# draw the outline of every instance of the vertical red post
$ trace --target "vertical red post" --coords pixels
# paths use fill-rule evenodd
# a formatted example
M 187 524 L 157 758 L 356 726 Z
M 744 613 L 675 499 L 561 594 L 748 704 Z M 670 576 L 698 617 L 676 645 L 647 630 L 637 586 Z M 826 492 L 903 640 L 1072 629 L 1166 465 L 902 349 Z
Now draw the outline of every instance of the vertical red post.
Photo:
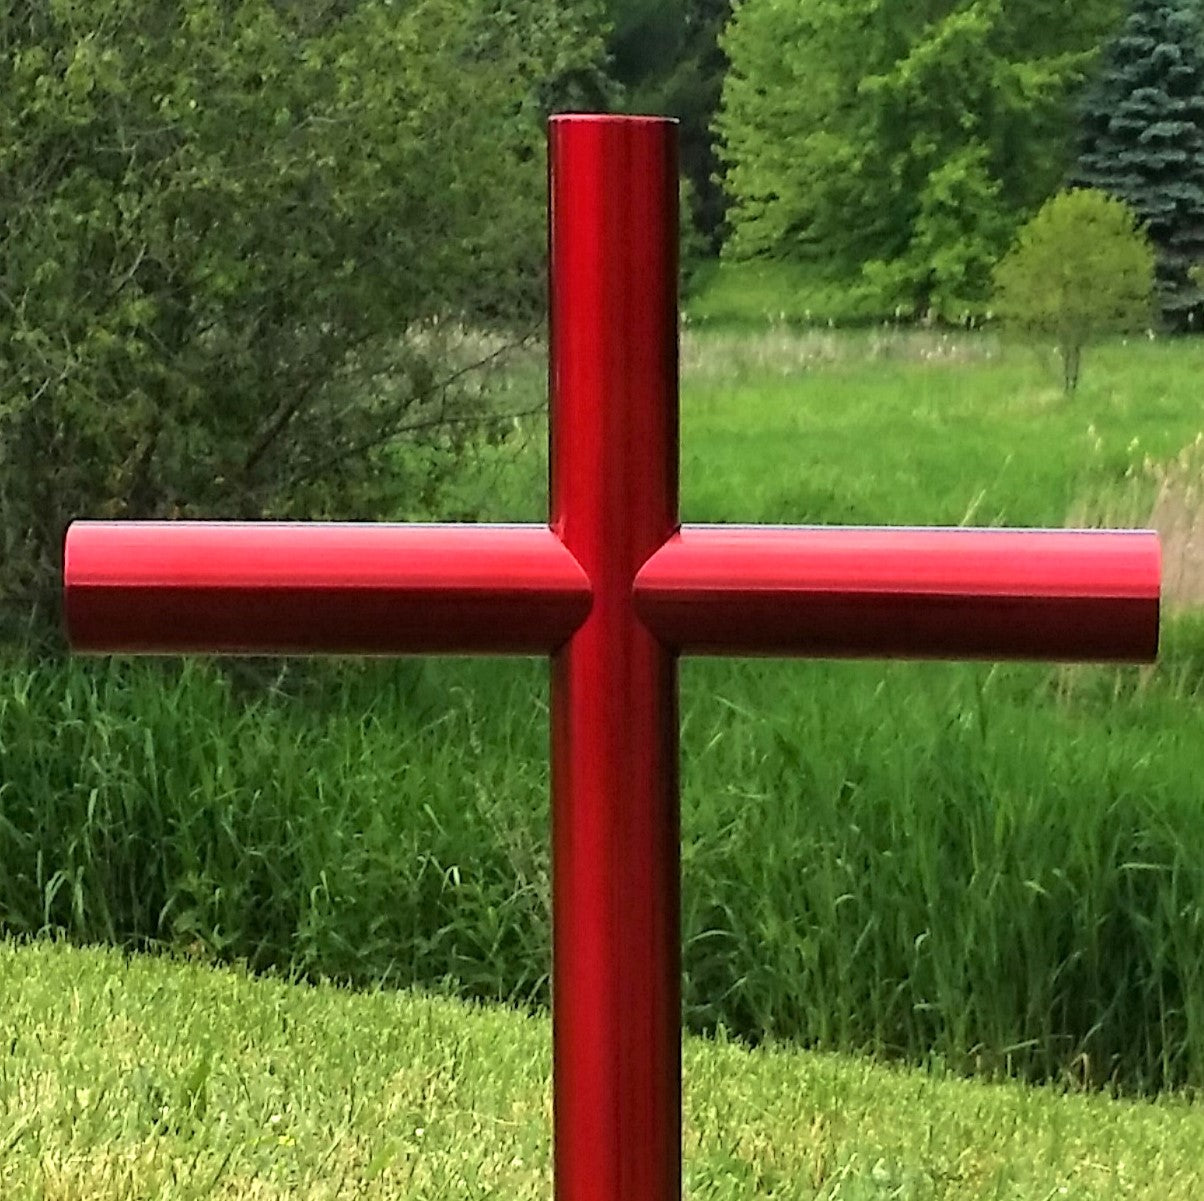
M 675 122 L 660 118 L 568 116 L 552 119 L 550 145 L 551 397 L 551 525 L 585 570 L 594 587 L 591 615 L 553 662 L 552 693 L 553 990 L 555 1195 L 558 1201 L 676 1201 L 680 1196 L 680 948 L 677 663 L 634 614 L 633 585 L 636 572 L 678 527 L 677 175 Z

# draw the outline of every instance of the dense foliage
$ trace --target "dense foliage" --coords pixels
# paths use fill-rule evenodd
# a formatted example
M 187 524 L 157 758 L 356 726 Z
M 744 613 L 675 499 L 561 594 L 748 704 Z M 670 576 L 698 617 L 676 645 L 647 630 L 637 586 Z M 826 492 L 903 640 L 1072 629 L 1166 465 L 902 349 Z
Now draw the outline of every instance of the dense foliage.
M 1083 348 L 1106 335 L 1146 329 L 1153 317 L 1155 254 L 1133 211 L 1122 201 L 1088 188 L 1055 194 L 1021 230 L 1017 243 L 996 267 L 994 310 L 1009 326 L 1025 334 L 1053 342 L 1062 361 L 1064 389 L 1068 395 L 1077 389 Z
M 63 530 L 70 517 L 373 517 L 389 511 L 421 512 L 464 436 L 464 423 L 484 412 L 479 376 L 463 374 L 473 350 L 449 351 L 444 330 L 452 317 L 513 333 L 541 313 L 544 251 L 543 117 L 549 104 L 571 103 L 603 53 L 594 10 L 534 0 L 430 0 L 284 6 L 265 0 L 60 0 L 0 14 L 0 599 L 8 615 L 55 611 Z
M 622 88 L 622 104 L 628 111 L 669 115 L 679 119 L 681 164 L 684 176 L 688 180 L 693 221 L 710 252 L 718 248 L 725 208 L 723 193 L 716 177 L 718 168 L 710 126 L 719 102 L 726 61 L 717 41 L 730 12 L 732 0 L 609 0 L 611 72 Z
M 1158 251 L 1157 277 L 1159 306 L 1166 325 L 1182 331 L 1204 326 L 1204 290 L 1192 277 L 1192 268 L 1204 263 L 1204 18 L 1199 0 L 1135 0 L 1123 27 L 1106 46 L 1103 70 L 1082 106 L 1082 147 L 1073 177 L 1077 185 L 1102 189 L 1128 203 L 1143 220 Z
M 743 0 L 721 42 L 731 61 L 717 123 L 732 201 L 730 253 L 738 256 L 768 254 L 821 261 L 839 276 L 859 278 L 882 298 L 919 314 L 931 308 L 953 315 L 987 296 L 992 266 L 1019 224 L 1057 188 L 1070 162 L 1070 105 L 1101 39 L 1118 18 L 1118 0 L 855 0 Z

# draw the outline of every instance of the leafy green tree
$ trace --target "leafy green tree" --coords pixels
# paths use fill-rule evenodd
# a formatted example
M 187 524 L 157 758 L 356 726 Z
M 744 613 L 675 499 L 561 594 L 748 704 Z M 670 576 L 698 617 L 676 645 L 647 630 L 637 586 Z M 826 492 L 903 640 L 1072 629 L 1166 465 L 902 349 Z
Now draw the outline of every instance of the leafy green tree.
M 1158 251 L 1158 300 L 1163 321 L 1174 330 L 1200 329 L 1204 321 L 1204 291 L 1191 275 L 1192 267 L 1204 261 L 1204 21 L 1199 0 L 1134 0 L 1125 24 L 1106 47 L 1103 68 L 1082 107 L 1082 144 L 1072 181 L 1076 186 L 1100 188 L 1130 204 L 1143 220 Z
M 1083 348 L 1105 335 L 1146 329 L 1153 315 L 1155 252 L 1133 211 L 1125 203 L 1098 190 L 1078 189 L 1057 194 L 1020 231 L 1017 243 L 995 268 L 995 310 L 1005 323 L 1025 335 L 1053 340 L 1062 363 L 1064 388 L 1069 395 L 1078 387 Z
M 1063 178 L 1070 158 L 1070 105 L 1100 39 L 1119 19 L 1119 0 L 797 0 L 742 0 L 721 42 L 731 62 L 716 123 L 731 201 L 729 252 L 736 256 L 769 255 L 820 262 L 836 277 L 868 279 L 886 305 L 954 313 L 989 294 L 991 267 L 1019 222 L 1037 208 Z
M 599 24 L 581 4 L 569 12 L 548 0 L 429 0 L 283 5 L 266 0 L 58 0 L 2 10 L 0 35 L 0 595 L 7 612 L 56 613 L 62 533 L 70 517 L 369 517 L 424 511 L 487 406 L 487 383 L 446 332 L 460 321 L 513 337 L 543 314 L 545 108 L 593 74 L 603 55 Z

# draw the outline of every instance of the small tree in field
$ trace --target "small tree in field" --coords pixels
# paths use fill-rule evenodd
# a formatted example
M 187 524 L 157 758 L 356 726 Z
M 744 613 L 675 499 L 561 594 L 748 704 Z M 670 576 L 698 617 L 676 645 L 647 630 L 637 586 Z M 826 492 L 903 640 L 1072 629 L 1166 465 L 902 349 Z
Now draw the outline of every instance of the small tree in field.
M 1146 328 L 1152 320 L 1156 254 L 1133 212 L 1125 203 L 1096 190 L 1080 189 L 1056 194 L 1020 231 L 1017 242 L 995 269 L 995 310 L 1005 324 L 1025 334 L 1053 340 L 1062 363 L 1065 393 L 1069 394 L 1077 388 L 1083 347 L 1103 336 Z

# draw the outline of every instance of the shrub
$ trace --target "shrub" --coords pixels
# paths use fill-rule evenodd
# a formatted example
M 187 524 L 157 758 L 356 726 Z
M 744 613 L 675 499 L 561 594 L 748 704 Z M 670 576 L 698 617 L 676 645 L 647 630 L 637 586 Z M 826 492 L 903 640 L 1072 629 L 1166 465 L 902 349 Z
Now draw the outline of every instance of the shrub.
M 689 175 L 683 174 L 680 179 L 679 194 L 679 233 L 680 289 L 683 299 L 689 297 L 697 286 L 699 273 L 708 258 L 708 243 L 706 237 L 697 224 L 695 213 L 697 192 Z
M 1062 363 L 1065 392 L 1069 395 L 1078 385 L 1083 347 L 1105 335 L 1145 328 L 1153 316 L 1154 251 L 1132 212 L 1124 203 L 1094 189 L 1077 189 L 1054 195 L 1019 233 L 1017 243 L 995 268 L 995 310 L 1004 322 L 1024 334 L 1053 340 Z
M 376 518 L 418 499 L 464 442 L 465 423 L 483 410 L 478 387 L 447 354 L 435 320 L 451 315 L 513 328 L 542 312 L 544 261 L 543 109 L 564 99 L 548 89 L 601 49 L 580 25 L 585 5 L 566 16 L 541 0 L 281 5 L 269 0 L 65 0 L 29 7 L 26 19 L 0 18 L 0 444 L 0 604 L 12 613 L 56 609 L 63 530 L 71 517 Z

